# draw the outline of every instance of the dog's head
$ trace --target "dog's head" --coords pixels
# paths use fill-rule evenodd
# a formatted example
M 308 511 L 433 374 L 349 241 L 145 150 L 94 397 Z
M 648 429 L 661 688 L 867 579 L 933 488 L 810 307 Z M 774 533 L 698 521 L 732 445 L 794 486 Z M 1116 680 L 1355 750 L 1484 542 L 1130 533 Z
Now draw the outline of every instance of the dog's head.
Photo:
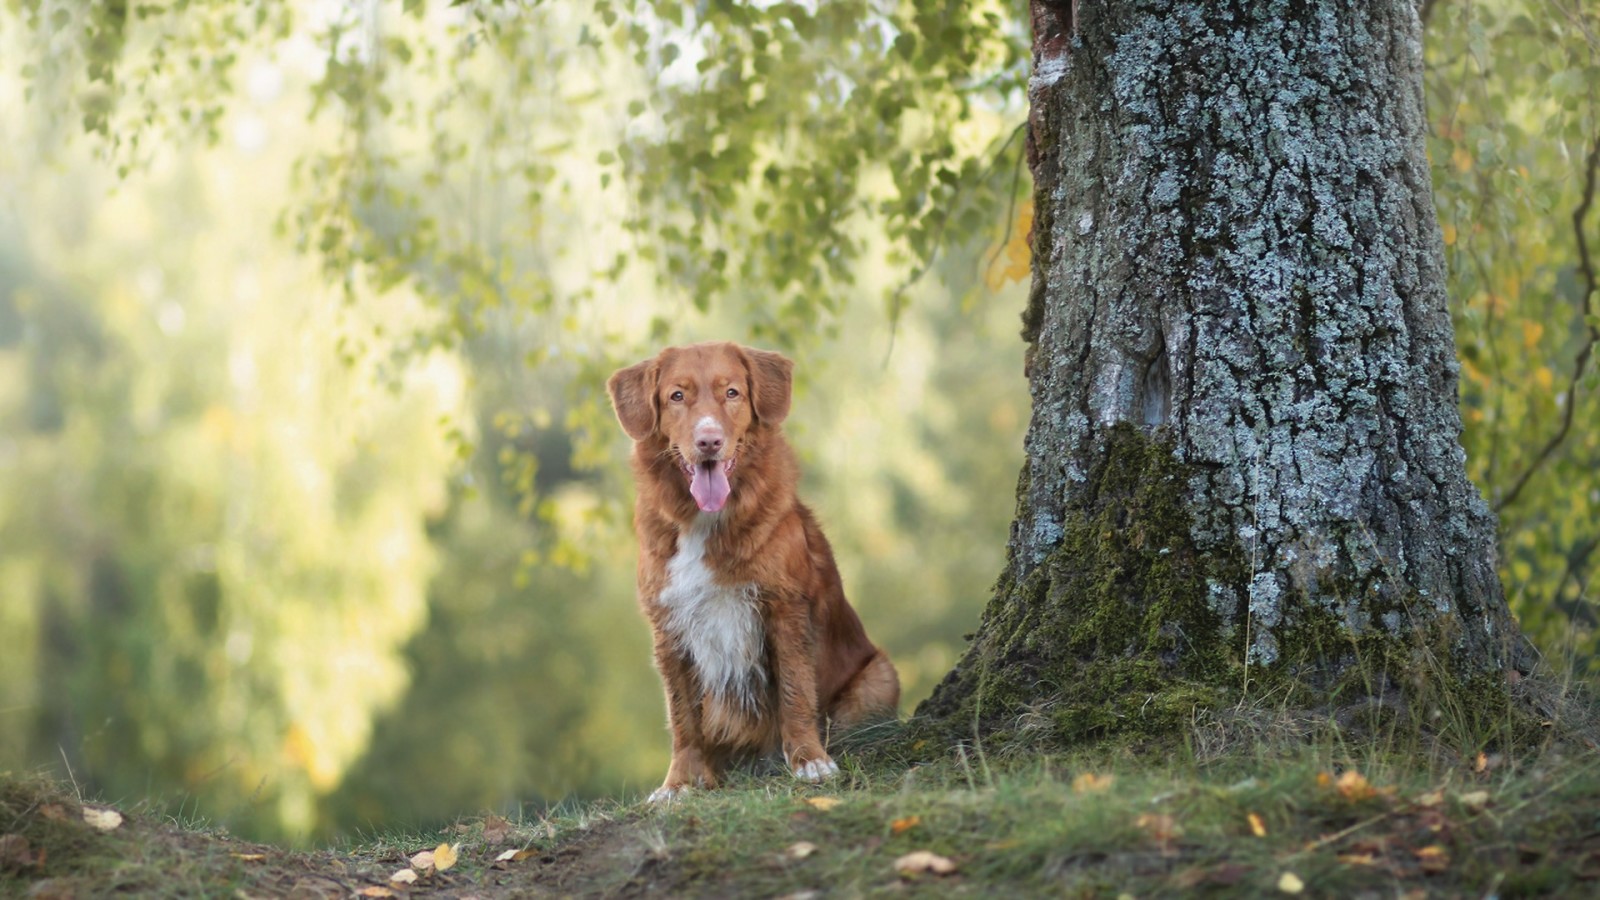
M 668 348 L 653 358 L 615 372 L 608 381 L 608 389 L 622 428 L 636 441 L 663 438 L 699 509 L 715 513 L 724 507 L 733 487 L 728 476 L 734 471 L 747 437 L 755 427 L 779 425 L 790 409 L 793 363 L 782 355 L 723 342 Z

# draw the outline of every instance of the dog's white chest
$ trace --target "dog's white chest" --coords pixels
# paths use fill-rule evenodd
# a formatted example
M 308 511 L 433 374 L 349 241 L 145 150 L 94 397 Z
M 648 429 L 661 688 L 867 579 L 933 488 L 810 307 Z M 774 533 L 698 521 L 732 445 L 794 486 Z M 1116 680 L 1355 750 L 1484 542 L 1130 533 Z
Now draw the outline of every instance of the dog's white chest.
M 711 516 L 701 516 L 692 527 L 679 535 L 677 551 L 667 565 L 667 581 L 657 601 L 667 612 L 665 628 L 691 657 L 703 688 L 752 707 L 766 679 L 761 662 L 765 644 L 755 585 L 727 586 L 717 584 L 705 559 L 707 538 L 711 529 Z

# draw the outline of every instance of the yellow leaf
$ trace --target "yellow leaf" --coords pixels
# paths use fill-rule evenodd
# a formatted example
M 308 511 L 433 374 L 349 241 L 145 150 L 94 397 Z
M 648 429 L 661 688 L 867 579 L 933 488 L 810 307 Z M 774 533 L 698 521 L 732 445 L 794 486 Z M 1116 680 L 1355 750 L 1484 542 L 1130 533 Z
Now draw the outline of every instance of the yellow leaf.
M 245 862 L 259 862 L 266 860 L 266 854 L 258 853 L 231 853 L 230 856 L 235 859 Z
M 116 829 L 123 823 L 123 817 L 116 810 L 85 807 L 82 812 L 84 821 L 99 831 L 108 832 Z
M 1358 802 L 1370 799 L 1377 794 L 1376 790 L 1361 773 L 1352 770 L 1348 770 L 1338 777 L 1336 786 L 1340 794 L 1347 800 L 1351 802 Z
M 1443 792 L 1437 790 L 1425 793 L 1417 797 L 1415 802 L 1418 806 L 1427 807 L 1432 807 L 1440 805 L 1443 801 Z
M 1437 845 L 1432 845 L 1415 850 L 1415 855 L 1425 872 L 1436 873 L 1441 872 L 1448 868 L 1450 859 L 1448 853 L 1444 848 Z
M 1473 769 L 1474 773 L 1482 773 L 1488 770 L 1488 756 L 1483 752 L 1479 752 L 1474 760 Z
M 1009 282 L 1022 280 L 1029 276 L 1031 261 L 1031 247 L 1029 241 L 1034 218 L 1032 202 L 1028 200 L 1019 207 L 1016 218 L 1011 224 L 1005 244 L 996 250 L 985 272 L 985 282 L 991 291 L 998 290 Z
M 1451 224 L 1444 224 L 1441 229 L 1444 243 L 1448 246 L 1453 246 L 1457 238 L 1457 230 L 1455 226 Z
M 1267 831 L 1263 819 L 1256 813 L 1252 812 L 1247 815 L 1248 823 L 1253 834 L 1258 837 L 1267 837 Z
M 380 886 L 368 886 L 358 890 L 357 895 L 363 897 L 372 897 L 379 898 L 394 897 L 398 895 L 392 890 L 388 888 Z
M 1533 350 L 1538 343 L 1545 329 L 1542 323 L 1525 318 L 1521 323 L 1525 350 Z
M 1303 891 L 1305 886 L 1303 881 L 1294 872 L 1284 872 L 1278 881 L 1277 888 L 1280 892 L 1293 895 L 1298 895 Z
M 424 850 L 411 857 L 409 861 L 412 867 L 419 871 L 426 871 L 435 868 L 435 851 L 431 850 Z
M 805 803 L 820 811 L 828 811 L 840 805 L 843 801 L 836 797 L 822 796 L 806 798 Z
M 459 844 L 452 845 L 447 843 L 442 843 L 433 851 L 434 857 L 434 866 L 439 871 L 445 871 L 454 866 L 458 859 L 458 852 Z
M 920 816 L 914 815 L 894 820 L 891 824 L 891 830 L 893 834 L 900 834 L 920 824 Z
M 897 859 L 894 864 L 894 870 L 904 876 L 923 873 L 942 875 L 954 873 L 958 868 L 953 861 L 943 856 L 924 850 L 906 854 Z
M 1534 372 L 1535 380 L 1541 389 L 1547 393 L 1553 391 L 1553 374 L 1550 368 L 1546 366 L 1541 366 Z
M 1469 809 L 1476 810 L 1484 808 L 1489 803 L 1489 794 L 1487 791 L 1479 790 L 1458 795 L 1458 799 L 1461 804 Z
M 1458 172 L 1465 173 L 1471 170 L 1474 161 L 1472 155 L 1463 147 L 1458 146 L 1452 153 L 1452 162 Z
M 1371 866 L 1375 864 L 1375 857 L 1369 853 L 1354 853 L 1350 854 L 1342 854 L 1337 856 L 1337 860 L 1345 865 L 1364 866 Z
M 390 877 L 390 881 L 394 883 L 409 884 L 416 882 L 418 878 L 417 872 L 410 868 L 405 868 L 393 873 Z
M 1175 838 L 1183 834 L 1184 830 L 1172 816 L 1166 814 L 1146 813 L 1137 817 L 1134 824 L 1138 828 L 1146 832 L 1149 837 L 1160 843 L 1169 843 Z
M 495 863 L 518 862 L 538 854 L 537 850 L 529 848 L 523 849 L 511 849 L 504 851 L 495 858 Z
M 1316 777 L 1316 783 L 1318 787 L 1325 788 L 1332 786 L 1332 776 L 1326 772 L 1319 772 Z
M 816 845 L 810 842 L 801 841 L 791 845 L 786 849 L 785 854 L 788 858 L 796 860 L 801 860 L 806 858 L 815 853 L 817 849 Z
M 1092 773 L 1082 773 L 1074 778 L 1072 785 L 1073 792 L 1081 794 L 1101 792 L 1107 790 L 1114 782 L 1114 775 L 1099 775 Z

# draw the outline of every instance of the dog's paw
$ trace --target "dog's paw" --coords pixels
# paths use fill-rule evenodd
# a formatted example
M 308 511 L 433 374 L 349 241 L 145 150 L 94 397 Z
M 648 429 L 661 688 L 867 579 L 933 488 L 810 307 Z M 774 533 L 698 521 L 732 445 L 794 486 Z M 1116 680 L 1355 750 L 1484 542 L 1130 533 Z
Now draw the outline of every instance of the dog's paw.
M 794 774 L 797 779 L 811 783 L 817 783 L 833 777 L 839 773 L 839 767 L 831 758 L 825 756 L 799 765 L 794 768 Z
M 671 801 L 689 790 L 689 785 L 664 785 L 651 793 L 648 798 L 648 802 L 652 804 L 666 803 Z

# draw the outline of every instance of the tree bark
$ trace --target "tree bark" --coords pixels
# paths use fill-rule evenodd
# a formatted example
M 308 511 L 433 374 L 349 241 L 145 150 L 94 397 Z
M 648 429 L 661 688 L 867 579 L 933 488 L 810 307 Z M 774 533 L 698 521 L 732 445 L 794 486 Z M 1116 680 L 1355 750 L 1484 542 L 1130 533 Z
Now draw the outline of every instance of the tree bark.
M 1495 520 L 1464 473 L 1453 337 L 1424 142 L 1420 24 L 1413 0 L 1279 0 L 1275 2 L 1033 1 L 1034 71 L 1030 85 L 1029 163 L 1035 180 L 1032 291 L 1023 324 L 1033 408 L 1006 570 L 967 653 L 918 713 L 971 732 L 1034 721 L 1065 737 L 1175 723 L 1196 705 L 1283 679 L 1323 696 L 1359 682 L 1372 690 L 1375 664 L 1386 686 L 1442 679 L 1497 688 L 1518 644 L 1495 568 Z

